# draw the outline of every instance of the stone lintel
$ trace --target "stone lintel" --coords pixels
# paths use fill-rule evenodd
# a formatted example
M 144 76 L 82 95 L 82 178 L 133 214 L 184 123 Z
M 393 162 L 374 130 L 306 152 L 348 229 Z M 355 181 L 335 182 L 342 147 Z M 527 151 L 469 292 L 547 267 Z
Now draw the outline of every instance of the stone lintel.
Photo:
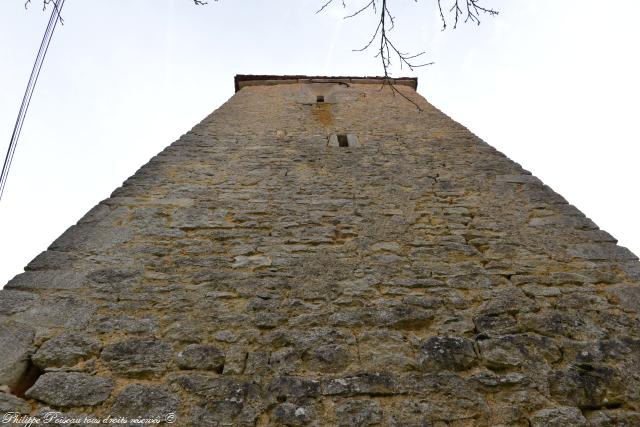
M 300 75 L 288 76 L 266 75 L 236 75 L 234 79 L 235 83 L 235 91 L 237 92 L 242 88 L 248 86 L 276 85 L 285 84 L 308 83 L 323 83 L 364 84 L 384 84 L 386 79 L 380 76 L 376 77 L 338 76 L 334 77 L 326 76 L 308 76 Z M 388 80 L 391 84 L 408 86 L 417 91 L 418 78 L 401 77 L 399 78 L 389 78 Z

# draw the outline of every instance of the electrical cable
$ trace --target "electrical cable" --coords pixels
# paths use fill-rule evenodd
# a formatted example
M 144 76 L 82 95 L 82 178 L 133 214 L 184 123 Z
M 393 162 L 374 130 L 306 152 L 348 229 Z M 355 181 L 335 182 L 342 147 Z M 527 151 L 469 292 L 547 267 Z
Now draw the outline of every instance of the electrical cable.
M 60 14 L 62 10 L 65 0 L 58 0 L 58 2 L 53 1 L 53 9 L 35 61 L 32 70 L 16 121 L 7 152 L 0 177 L 0 201 L 3 194 L 17 144 L 37 81 L 53 35 L 58 22 L 61 18 Z

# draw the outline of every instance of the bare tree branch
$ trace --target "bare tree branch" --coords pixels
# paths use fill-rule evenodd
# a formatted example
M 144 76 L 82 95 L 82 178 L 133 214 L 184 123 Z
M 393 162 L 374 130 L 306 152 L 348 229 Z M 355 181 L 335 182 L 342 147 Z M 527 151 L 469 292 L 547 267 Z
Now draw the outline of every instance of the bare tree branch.
M 433 64 L 435 62 L 414 62 L 423 55 L 425 51 L 414 54 L 403 51 L 394 44 L 388 35 L 395 27 L 395 19 L 388 6 L 391 0 L 367 0 L 365 4 L 354 12 L 347 15 L 343 19 L 355 18 L 368 10 L 379 16 L 378 23 L 369 40 L 362 48 L 354 49 L 354 51 L 362 52 L 372 47 L 378 39 L 375 57 L 380 59 L 384 74 L 384 81 L 383 85 L 388 84 L 394 92 L 399 94 L 410 101 L 420 110 L 419 106 L 399 91 L 392 83 L 390 70 L 392 65 L 392 59 L 400 64 L 400 69 L 407 67 L 412 71 L 416 68 Z M 455 30 L 462 19 L 464 23 L 470 22 L 480 24 L 482 15 L 496 16 L 500 12 L 480 5 L 481 0 L 436 0 L 443 30 L 447 29 L 447 18 L 445 14 L 445 8 L 453 17 L 453 27 Z M 323 4 L 315 13 L 320 13 L 333 4 L 337 3 L 337 0 L 324 0 Z M 43 11 L 51 3 L 57 9 L 57 0 L 43 0 Z M 192 0 L 195 5 L 205 5 L 209 2 L 202 0 Z M 339 0 L 343 8 L 347 8 L 346 0 Z M 30 4 L 32 0 L 25 0 L 25 8 Z M 57 14 L 62 24 L 63 19 Z M 418 0 L 414 0 L 417 4 Z
M 331 4 L 332 4 L 334 0 L 327 0 L 320 9 L 315 12 L 317 14 L 321 12 L 327 7 Z M 346 5 L 345 0 L 342 0 L 343 9 L 344 8 L 346 8 Z
M 420 52 L 416 54 L 412 54 L 399 49 L 392 41 L 389 36 L 389 32 L 395 28 L 395 19 L 388 6 L 391 0 L 369 0 L 366 4 L 352 13 L 343 18 L 348 19 L 356 17 L 368 10 L 379 16 L 378 23 L 369 41 L 361 48 L 353 50 L 360 52 L 367 50 L 378 40 L 375 57 L 380 59 L 384 74 L 384 81 L 383 85 L 388 84 L 391 89 L 415 105 L 420 112 L 420 107 L 395 87 L 390 76 L 390 69 L 392 65 L 392 58 L 399 63 L 401 69 L 407 67 L 412 71 L 416 68 L 433 64 L 433 62 L 415 62 L 416 58 L 421 57 L 426 52 Z M 448 12 L 453 13 L 454 21 L 453 29 L 457 28 L 459 22 L 464 16 L 464 22 L 474 22 L 480 25 L 480 15 L 485 14 L 492 16 L 499 14 L 495 10 L 483 7 L 479 4 L 481 0 L 451 0 L 452 5 Z M 447 22 L 442 4 L 447 0 L 437 0 L 438 9 L 443 26 L 443 30 L 447 28 Z M 334 0 L 327 0 L 316 13 L 321 12 L 334 2 Z M 343 7 L 346 7 L 345 0 L 342 0 Z
M 453 0 L 453 2 L 449 12 L 453 14 L 454 18 L 454 22 L 453 29 L 457 28 L 460 18 L 464 16 L 464 22 L 466 23 L 470 21 L 475 22 L 478 26 L 481 22 L 480 19 L 480 15 L 487 14 L 490 16 L 495 16 L 499 14 L 498 11 L 484 7 L 479 4 L 481 0 Z M 443 8 L 442 4 L 444 0 L 437 0 L 439 10 L 442 23 L 443 23 L 443 30 L 447 28 L 447 24 L 445 16 L 443 12 Z

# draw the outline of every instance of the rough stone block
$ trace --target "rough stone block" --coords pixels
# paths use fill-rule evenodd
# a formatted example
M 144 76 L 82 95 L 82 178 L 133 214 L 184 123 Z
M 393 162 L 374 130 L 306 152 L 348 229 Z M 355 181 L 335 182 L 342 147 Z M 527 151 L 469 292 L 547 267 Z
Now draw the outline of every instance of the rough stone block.
M 154 385 L 138 384 L 128 384 L 117 397 L 111 411 L 112 415 L 117 417 L 136 418 L 153 418 L 163 420 L 170 414 L 175 414 L 180 403 L 180 399 L 175 395 L 163 387 Z
M 624 247 L 609 243 L 582 243 L 571 246 L 568 250 L 569 254 L 577 258 L 592 260 L 617 261 L 631 261 L 638 260 L 638 257 L 626 248 Z
M 224 365 L 225 355 L 223 351 L 216 347 L 205 345 L 191 344 L 177 354 L 176 360 L 178 365 L 181 369 L 191 369 L 221 371 Z
M 18 383 L 27 370 L 29 365 L 29 359 L 34 350 L 33 343 L 35 334 L 33 329 L 27 326 L 20 324 L 8 321 L 0 323 L 0 385 L 5 385 L 12 387 Z
M 621 374 L 617 369 L 607 366 L 602 366 L 587 364 L 574 364 L 563 370 L 555 371 L 549 378 L 549 389 L 555 400 L 564 404 L 586 409 L 619 406 L 625 402 L 626 387 L 625 382 Z
M 531 427 L 564 427 L 568 426 L 583 427 L 587 427 L 589 424 L 579 409 L 574 407 L 559 407 L 555 408 L 543 409 L 536 412 L 531 418 Z
M 613 300 L 617 303 L 626 311 L 640 313 L 640 285 L 624 284 L 619 284 L 617 285 L 609 286 L 606 290 Z
M 172 348 L 169 343 L 161 341 L 146 339 L 129 339 L 107 345 L 103 350 L 101 354 L 101 358 L 109 368 L 118 374 L 128 377 L 136 377 L 157 376 L 163 373 L 166 369 L 172 357 Z
M 101 403 L 109 397 L 114 387 L 114 383 L 113 379 L 72 372 L 52 372 L 45 374 L 38 378 L 35 384 L 26 392 L 26 396 L 58 407 L 70 407 L 93 406 Z
M 59 270 L 40 270 L 38 271 L 27 271 L 16 276 L 6 284 L 5 289 L 16 289 L 20 290 L 37 289 L 77 289 L 83 286 L 85 274 L 80 272 Z
M 27 310 L 37 303 L 39 296 L 33 293 L 7 289 L 0 289 L 0 316 L 8 316 Z
M 91 337 L 75 334 L 65 334 L 46 341 L 37 351 L 32 358 L 33 363 L 41 369 L 53 367 L 73 366 L 80 361 L 97 355 L 101 347 L 101 342 Z
M 29 414 L 32 409 L 30 404 L 24 400 L 17 397 L 11 394 L 4 392 L 0 391 L 0 416 L 6 413 Z M 0 418 L 0 422 L 4 422 L 2 417 Z
M 419 351 L 418 359 L 418 363 L 421 369 L 425 371 L 436 371 L 447 370 L 456 371 L 467 370 L 477 363 L 477 356 L 475 352 L 473 341 L 460 337 L 432 337 L 422 344 Z
M 382 410 L 380 405 L 377 401 L 371 400 L 349 400 L 338 405 L 335 410 L 337 422 L 339 426 L 354 426 L 363 427 L 378 424 L 382 419 Z

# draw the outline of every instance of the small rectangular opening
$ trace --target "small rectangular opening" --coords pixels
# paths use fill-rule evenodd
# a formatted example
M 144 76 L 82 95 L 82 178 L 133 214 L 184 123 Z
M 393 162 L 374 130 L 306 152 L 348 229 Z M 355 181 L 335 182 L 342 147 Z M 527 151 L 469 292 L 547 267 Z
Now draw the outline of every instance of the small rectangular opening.
M 337 136 L 338 142 L 338 146 L 341 147 L 347 147 L 349 146 L 347 134 L 338 134 Z
M 318 95 L 316 100 L 318 104 L 319 103 L 323 103 L 325 102 L 324 97 L 323 95 Z

